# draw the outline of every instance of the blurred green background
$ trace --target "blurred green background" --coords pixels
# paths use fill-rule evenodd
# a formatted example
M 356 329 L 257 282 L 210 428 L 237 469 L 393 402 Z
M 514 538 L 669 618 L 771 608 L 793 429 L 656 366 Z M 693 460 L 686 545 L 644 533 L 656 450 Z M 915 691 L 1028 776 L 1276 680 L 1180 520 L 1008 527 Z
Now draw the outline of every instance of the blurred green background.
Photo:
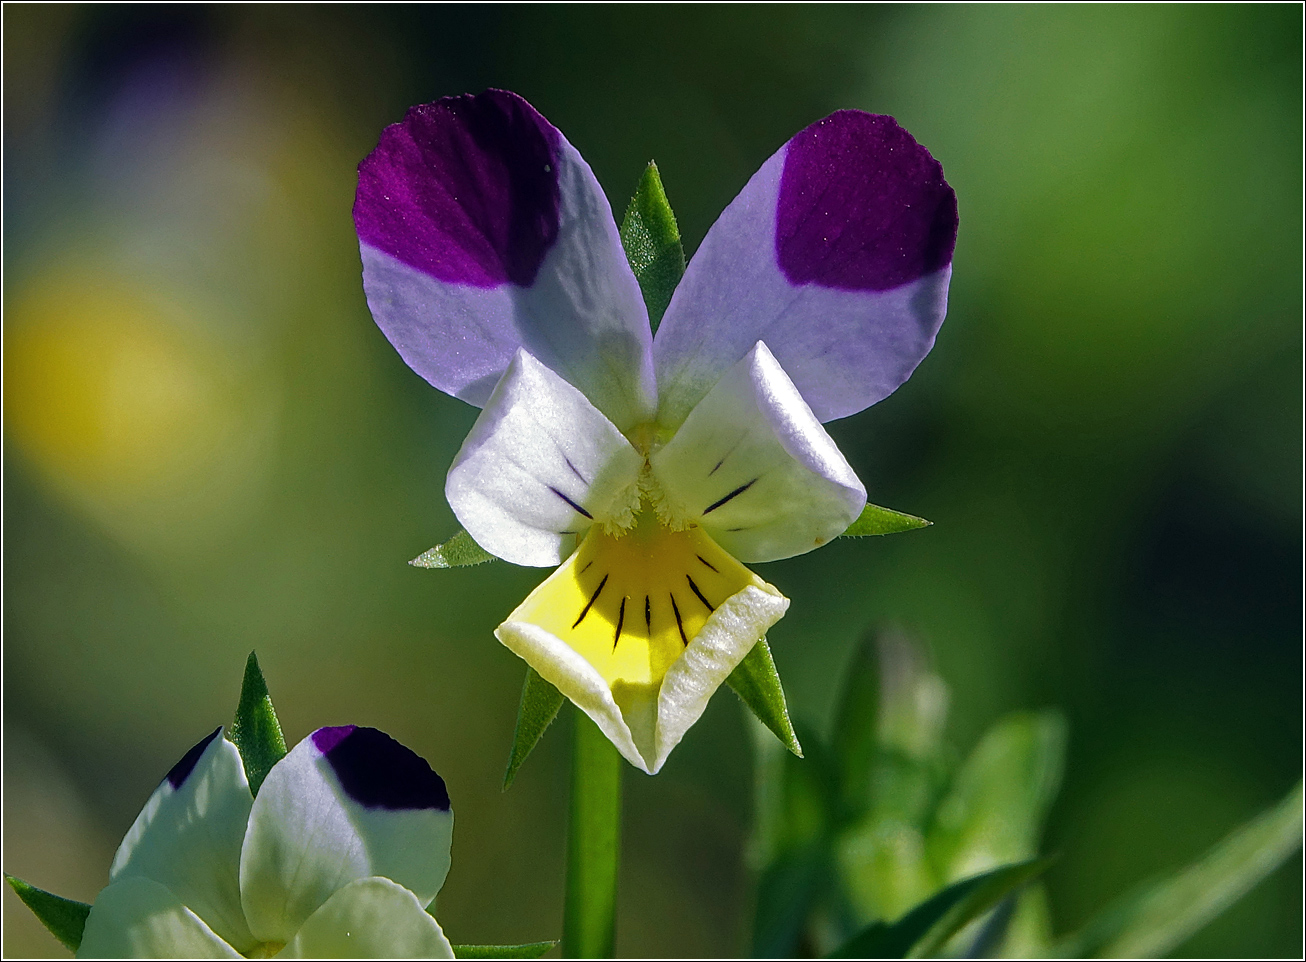
M 1301 11 L 1297 6 L 1025 7 L 137 7 L 4 5 L 4 869 L 69 897 L 93 900 L 122 834 L 171 762 L 234 709 L 246 653 L 256 648 L 290 741 L 323 724 L 370 723 L 422 753 L 447 780 L 458 818 L 453 865 L 438 914 L 454 942 L 528 941 L 560 934 L 568 720 L 549 732 L 506 796 L 500 790 L 524 668 L 490 633 L 544 573 L 500 564 L 434 573 L 404 563 L 456 529 L 442 494 L 444 472 L 476 413 L 409 372 L 368 317 L 350 214 L 357 163 L 410 104 L 495 85 L 522 93 L 584 154 L 619 211 L 649 158 L 657 159 L 690 252 L 754 169 L 798 129 L 840 106 L 892 114 L 941 160 L 961 204 L 950 312 L 934 352 L 894 397 L 830 428 L 877 502 L 933 519 L 931 530 L 848 543 L 758 569 L 794 601 L 770 639 L 797 718 L 826 727 L 850 649 L 868 627 L 895 623 L 926 644 L 954 694 L 948 735 L 965 750 L 1004 711 L 1059 705 L 1071 720 L 1067 780 L 1051 819 L 1049 893 L 1058 930 L 1073 928 L 1127 886 L 1186 861 L 1284 793 L 1300 773 L 1302 580 Z M 741 853 L 749 820 L 750 747 L 738 701 L 724 690 L 655 780 L 629 770 L 617 951 L 632 955 L 734 955 L 746 948 L 751 883 Z M 1297 956 L 1301 946 L 1300 855 L 1183 950 L 1184 954 Z M 66 955 L 5 888 L 5 955 Z

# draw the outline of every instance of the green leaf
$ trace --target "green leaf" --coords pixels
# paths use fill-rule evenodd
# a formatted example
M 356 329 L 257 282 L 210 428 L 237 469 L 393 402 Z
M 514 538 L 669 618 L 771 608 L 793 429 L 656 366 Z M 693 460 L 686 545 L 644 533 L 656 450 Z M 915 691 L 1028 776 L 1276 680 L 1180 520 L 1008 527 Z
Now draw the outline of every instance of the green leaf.
M 845 813 L 854 816 L 865 810 L 869 800 L 871 768 L 878 744 L 878 720 L 880 704 L 879 652 L 873 635 L 867 633 L 857 645 L 848 669 L 837 711 L 833 739 L 833 749 L 839 771 L 840 793 Z
M 451 945 L 456 959 L 528 959 L 539 958 L 558 944 L 557 940 L 544 941 L 510 945 Z
M 76 952 L 81 943 L 87 917 L 91 910 L 91 905 L 57 896 L 6 873 L 4 877 L 18 896 L 57 939 L 70 950 Z
M 256 796 L 261 785 L 272 767 L 287 754 L 286 744 L 269 695 L 255 652 L 251 652 L 247 660 L 240 698 L 231 730 L 231 739 L 240 754 L 252 794 Z
M 930 955 L 944 945 L 956 932 L 994 907 L 1010 894 L 1045 870 L 1052 860 L 1044 858 L 1006 866 L 954 883 L 918 905 L 893 923 L 874 922 L 831 955 L 836 958 L 906 958 Z
M 674 291 L 685 270 L 686 262 L 676 220 L 665 193 L 656 164 L 650 161 L 640 180 L 635 194 L 627 208 L 620 229 L 620 238 L 631 268 L 640 286 L 646 304 L 652 329 L 655 333 Z
M 756 958 L 797 958 L 811 911 L 824 890 L 829 873 L 823 848 L 816 844 L 806 848 L 788 853 L 767 867 L 758 880 L 756 909 L 754 915 L 752 956 Z
M 434 546 L 408 563 L 416 567 L 441 569 L 474 565 L 496 560 L 494 556 L 483 549 L 462 528 L 445 543 Z
M 1066 722 L 1058 711 L 1011 714 L 994 725 L 983 737 L 957 775 L 947 796 L 937 807 L 928 840 L 928 851 L 940 878 L 951 881 L 1002 865 L 1030 858 L 1038 851 L 1043 822 L 1060 786 L 1066 745 Z
M 1145 886 L 1117 901 L 1076 935 L 1058 945 L 1055 953 L 1063 957 L 1156 957 L 1169 953 L 1246 893 L 1301 846 L 1303 834 L 1303 789 L 1300 781 L 1282 802 L 1235 830 L 1189 867 Z
M 507 790 L 512 783 L 518 770 L 557 715 L 565 699 L 558 689 L 544 679 L 532 668 L 528 666 L 521 697 L 511 753 L 504 779 L 503 790 Z
M 727 683 L 754 714 L 795 756 L 802 757 L 803 752 L 788 714 L 784 692 L 767 642 L 764 637 L 751 650 L 727 678 Z
M 921 518 L 868 503 L 859 516 L 843 533 L 841 537 L 860 537 L 892 534 L 930 526 L 934 523 Z

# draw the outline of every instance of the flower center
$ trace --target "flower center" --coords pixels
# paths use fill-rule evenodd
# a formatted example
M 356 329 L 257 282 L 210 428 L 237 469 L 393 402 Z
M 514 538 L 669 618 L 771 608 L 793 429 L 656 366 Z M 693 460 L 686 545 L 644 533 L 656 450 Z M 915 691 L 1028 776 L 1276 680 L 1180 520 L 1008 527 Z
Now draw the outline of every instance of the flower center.
M 667 670 L 700 631 L 716 607 L 749 584 L 760 583 L 756 576 L 714 543 L 699 526 L 674 531 L 660 523 L 657 513 L 645 503 L 629 531 L 612 533 L 595 524 L 573 555 L 518 608 L 512 620 L 534 623 L 559 638 L 588 660 L 616 692 L 631 686 L 656 689 Z

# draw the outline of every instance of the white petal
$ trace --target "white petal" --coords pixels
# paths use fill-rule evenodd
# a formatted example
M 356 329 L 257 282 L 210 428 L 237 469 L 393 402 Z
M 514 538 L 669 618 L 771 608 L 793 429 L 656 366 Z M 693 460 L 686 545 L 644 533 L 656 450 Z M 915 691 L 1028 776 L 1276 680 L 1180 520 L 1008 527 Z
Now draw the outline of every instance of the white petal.
M 720 546 L 745 563 L 770 561 L 805 553 L 840 535 L 856 518 L 867 501 L 863 485 L 765 344 L 759 341 L 745 357 L 735 364 L 692 411 L 672 440 L 651 457 L 652 469 L 666 496 L 673 515 L 702 525 Z
M 671 751 L 703 713 L 711 696 L 756 644 L 787 611 L 790 601 L 769 584 L 762 588 L 751 585 L 730 598 L 714 611 L 703 628 L 668 671 L 663 681 L 658 697 L 656 750 L 651 771 L 655 773 L 662 767 Z
M 278 957 L 295 958 L 454 958 L 453 950 L 436 920 L 426 912 L 413 893 L 386 878 L 370 877 L 357 880 L 339 890 L 311 916 Z
M 239 753 L 217 730 L 183 757 L 153 793 L 119 847 L 110 870 L 110 881 L 142 876 L 161 883 L 213 929 L 224 940 L 242 951 L 254 944 L 240 903 L 239 870 L 241 848 L 253 801 Z
M 272 769 L 261 788 L 251 814 L 240 866 L 241 897 L 252 932 L 262 941 L 288 941 L 311 914 L 340 889 L 359 878 L 382 875 L 411 890 L 424 906 L 433 900 L 448 872 L 453 819 L 443 782 L 421 758 L 376 729 L 348 726 L 320 729 L 301 742 Z
M 112 883 L 99 894 L 87 919 L 81 943 L 76 954 L 78 958 L 217 958 L 238 959 L 242 956 L 219 937 L 168 888 L 153 880 L 142 877 L 128 877 Z
M 455 459 L 446 482 L 446 496 L 459 521 L 479 545 L 496 556 L 520 565 L 547 566 L 559 564 L 573 549 L 579 536 L 595 521 L 626 518 L 637 502 L 637 478 L 643 459 L 615 426 L 576 389 L 524 350 L 519 350 L 476 422 Z
M 626 259 L 608 201 L 588 164 L 560 133 L 519 96 L 498 89 L 412 108 L 402 122 L 386 129 L 376 150 L 361 163 L 354 214 L 360 240 L 365 289 L 374 318 L 407 362 L 433 385 L 481 407 L 519 347 L 526 348 L 583 391 L 617 424 L 627 429 L 653 416 L 655 395 L 650 327 L 639 287 Z
M 531 623 L 508 621 L 496 628 L 496 637 L 589 716 L 627 761 L 639 769 L 653 773 L 636 744 L 632 732 L 614 698 L 607 682 L 587 660 L 555 635 Z M 652 755 L 652 738 L 646 740 L 646 747 Z

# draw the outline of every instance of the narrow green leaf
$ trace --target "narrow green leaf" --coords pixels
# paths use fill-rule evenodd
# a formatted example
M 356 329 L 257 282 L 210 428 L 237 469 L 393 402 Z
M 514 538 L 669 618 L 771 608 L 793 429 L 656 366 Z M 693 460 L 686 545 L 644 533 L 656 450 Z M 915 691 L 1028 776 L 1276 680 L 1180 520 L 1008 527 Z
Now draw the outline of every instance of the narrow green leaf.
M 788 714 L 784 692 L 767 642 L 764 637 L 753 648 L 727 678 L 727 683 L 754 714 L 795 756 L 802 757 L 803 752 Z
M 91 910 L 91 905 L 57 896 L 6 873 L 5 879 L 18 896 L 57 939 L 70 950 L 76 952 L 81 943 L 87 917 Z
M 528 666 L 521 697 L 511 753 L 504 779 L 503 791 L 507 790 L 512 783 L 518 770 L 557 715 L 565 699 L 558 689 L 544 679 L 532 668 Z
M 873 635 L 867 633 L 856 646 L 844 683 L 833 733 L 833 748 L 840 779 L 840 794 L 846 816 L 855 816 L 865 810 L 869 800 L 871 767 L 877 749 L 880 690 L 879 652 Z
M 530 943 L 507 945 L 451 945 L 456 959 L 528 959 L 539 958 L 558 944 L 557 939 Z
M 1141 888 L 1117 901 L 1076 935 L 1061 943 L 1054 954 L 1061 957 L 1146 958 L 1168 954 L 1245 894 L 1301 846 L 1303 835 L 1303 789 L 1300 781 L 1282 802 L 1236 829 L 1193 865 Z
M 495 556 L 482 549 L 465 531 L 461 529 L 444 543 L 434 546 L 408 563 L 416 567 L 441 569 L 475 565 L 495 560 Z
M 1060 787 L 1066 743 L 1066 721 L 1058 711 L 1012 714 L 999 721 L 986 733 L 958 773 L 948 794 L 936 809 L 928 840 L 928 851 L 939 877 L 948 882 L 1002 865 L 1031 858 L 1038 850 L 1044 819 Z
M 237 748 L 242 760 L 251 791 L 255 796 L 271 768 L 287 754 L 286 744 L 263 676 L 254 651 L 247 659 L 239 702 L 231 729 L 231 740 Z
M 860 537 L 892 534 L 930 526 L 934 523 L 921 518 L 868 503 L 859 516 L 843 533 L 841 537 Z
M 1010 894 L 1045 870 L 1052 860 L 1044 858 L 1006 866 L 954 883 L 915 907 L 894 923 L 874 922 L 831 955 L 836 958 L 914 958 L 932 954 L 965 925 L 992 909 Z
M 685 270 L 686 262 L 676 220 L 665 193 L 656 164 L 650 161 L 640 180 L 635 194 L 627 208 L 620 229 L 620 238 L 630 266 L 638 281 L 647 307 L 651 327 L 655 333 L 674 291 Z

